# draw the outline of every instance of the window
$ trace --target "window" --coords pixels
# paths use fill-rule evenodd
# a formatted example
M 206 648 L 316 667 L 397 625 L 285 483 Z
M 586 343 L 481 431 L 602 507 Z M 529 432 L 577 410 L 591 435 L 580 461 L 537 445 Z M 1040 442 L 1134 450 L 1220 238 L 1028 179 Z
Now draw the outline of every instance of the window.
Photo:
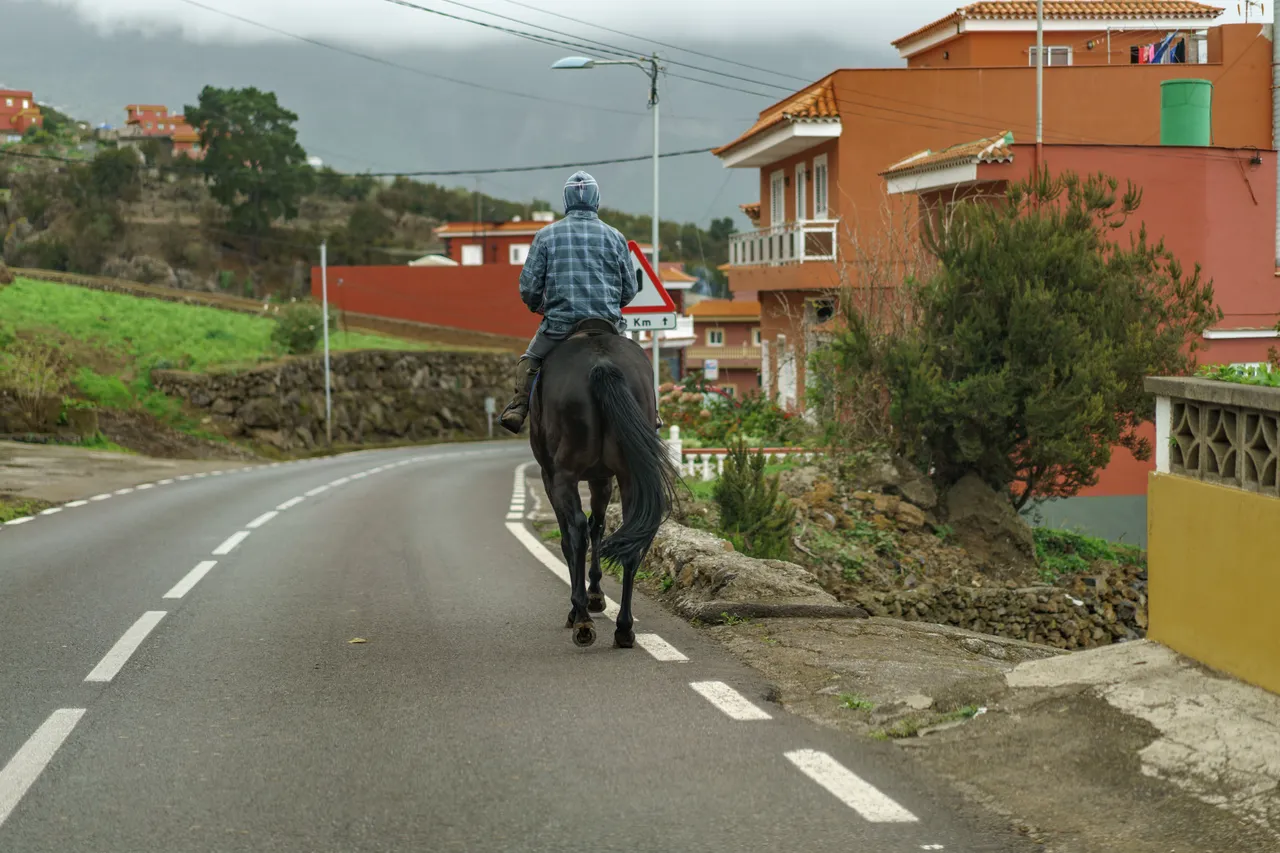
M 13 107 L 14 105 L 14 99 L 10 97 L 6 99 L 6 106 L 9 107 Z
M 1072 64 L 1072 48 L 1068 46 L 1045 46 L 1046 51 L 1044 63 L 1045 67 L 1058 66 L 1068 66 Z M 1034 67 L 1037 63 L 1037 48 L 1033 45 L 1028 52 L 1030 66 Z
M 827 154 L 814 158 L 813 171 L 813 219 L 818 220 L 825 220 L 829 218 L 828 190 L 828 173 Z
M 724 332 L 720 329 L 712 329 L 707 331 L 706 335 L 707 345 L 710 346 L 724 346 Z
M 796 190 L 795 195 L 796 208 L 795 209 L 795 218 L 798 222 L 806 219 L 807 210 L 806 187 L 805 179 L 806 175 L 806 167 L 804 163 L 796 165 L 794 181 Z
M 476 244 L 464 245 L 462 248 L 462 258 L 461 262 L 463 266 L 472 265 L 482 265 L 484 261 L 483 258 L 483 246 Z
M 23 109 L 29 109 L 30 107 L 30 101 L 27 99 L 23 99 Z
M 722 384 L 718 386 L 724 394 L 731 398 L 736 397 L 737 393 L 737 389 L 736 385 L 726 385 Z
M 826 298 L 809 300 L 807 307 L 808 320 L 811 324 L 818 325 L 828 322 L 834 317 L 835 311 L 835 303 L 833 299 Z
M 526 262 L 530 248 L 530 244 L 514 244 L 509 247 L 509 260 L 512 265 L 522 265 Z
M 761 346 L 762 340 L 761 328 L 754 328 L 752 331 L 752 345 L 757 347 Z
M 776 226 L 785 222 L 784 172 L 777 171 L 771 174 L 770 183 L 770 224 Z

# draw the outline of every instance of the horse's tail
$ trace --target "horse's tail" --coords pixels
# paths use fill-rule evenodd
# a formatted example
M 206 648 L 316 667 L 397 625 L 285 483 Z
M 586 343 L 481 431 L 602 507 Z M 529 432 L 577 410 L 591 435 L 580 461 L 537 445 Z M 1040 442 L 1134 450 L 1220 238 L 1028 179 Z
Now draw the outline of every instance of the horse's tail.
M 631 483 L 626 516 L 621 526 L 601 543 L 601 558 L 615 561 L 624 566 L 637 566 L 644 557 L 657 531 L 666 518 L 675 498 L 676 470 L 651 418 L 645 416 L 630 389 L 622 371 L 614 364 L 598 364 L 590 371 L 589 388 L 608 428 L 613 433 L 626 460 Z

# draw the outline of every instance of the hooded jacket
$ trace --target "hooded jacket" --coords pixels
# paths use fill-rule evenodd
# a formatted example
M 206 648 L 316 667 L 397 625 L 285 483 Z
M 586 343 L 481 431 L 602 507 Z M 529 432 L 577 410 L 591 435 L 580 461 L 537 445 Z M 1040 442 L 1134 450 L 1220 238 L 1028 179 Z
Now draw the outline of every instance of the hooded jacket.
M 556 341 L 566 338 L 578 322 L 588 319 L 609 320 L 622 332 L 626 331 L 621 309 L 635 298 L 639 288 L 627 242 L 620 232 L 598 219 L 600 192 L 595 179 L 583 170 L 569 177 L 563 191 L 566 217 L 539 230 L 534 238 L 519 279 L 521 298 L 531 311 L 544 315 L 538 332 Z

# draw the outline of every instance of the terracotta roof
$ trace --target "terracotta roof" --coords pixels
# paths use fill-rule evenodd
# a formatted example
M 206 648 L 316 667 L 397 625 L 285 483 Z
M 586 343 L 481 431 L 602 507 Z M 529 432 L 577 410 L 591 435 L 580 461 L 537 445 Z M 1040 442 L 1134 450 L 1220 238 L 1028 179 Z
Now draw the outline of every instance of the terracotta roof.
M 499 223 L 451 222 L 440 226 L 435 229 L 435 234 L 442 237 L 467 236 L 480 233 L 491 234 L 531 234 L 552 223 L 533 220 L 523 220 Z
M 685 282 L 690 283 L 698 281 L 696 277 L 689 274 L 683 270 L 683 264 L 680 262 L 660 262 L 660 277 L 664 283 L 673 282 Z
M 1153 18 L 1213 18 L 1222 14 L 1222 8 L 1188 0 L 1044 0 L 1044 16 L 1046 20 L 1143 20 Z M 892 42 L 895 48 L 941 26 L 966 19 L 985 20 L 1035 20 L 1037 3 L 1032 0 L 986 0 L 967 5 Z
M 697 319 L 702 318 L 706 319 L 713 318 L 751 320 L 760 318 L 761 309 L 759 301 L 719 299 L 711 299 L 701 301 L 687 309 L 686 314 Z
M 745 204 L 739 205 L 740 208 L 746 216 L 754 222 L 757 222 L 761 213 L 761 202 L 754 202 Z
M 840 115 L 834 90 L 833 77 L 827 77 L 763 114 L 750 129 L 733 141 L 712 151 L 714 155 L 719 156 L 763 131 L 784 123 L 819 121 L 840 121 Z
M 1014 138 L 1010 131 L 1002 134 L 952 146 L 936 152 L 926 149 L 910 156 L 892 165 L 880 173 L 884 178 L 918 171 L 929 171 L 967 163 L 1012 162 Z

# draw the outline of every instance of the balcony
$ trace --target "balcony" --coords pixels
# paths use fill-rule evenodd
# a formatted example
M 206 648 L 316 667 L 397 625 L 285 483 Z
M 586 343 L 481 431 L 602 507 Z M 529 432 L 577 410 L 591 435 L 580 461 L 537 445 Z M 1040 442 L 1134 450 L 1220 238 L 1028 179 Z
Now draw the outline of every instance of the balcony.
M 761 346 L 741 345 L 731 346 L 692 346 L 686 349 L 686 365 L 691 366 L 699 366 L 707 359 L 713 359 L 718 361 L 720 367 L 745 367 L 756 368 L 761 365 Z
M 733 235 L 730 239 L 730 267 L 789 264 L 824 261 L 828 262 L 836 260 L 836 236 L 838 220 L 806 220 L 781 224 L 765 229 Z

